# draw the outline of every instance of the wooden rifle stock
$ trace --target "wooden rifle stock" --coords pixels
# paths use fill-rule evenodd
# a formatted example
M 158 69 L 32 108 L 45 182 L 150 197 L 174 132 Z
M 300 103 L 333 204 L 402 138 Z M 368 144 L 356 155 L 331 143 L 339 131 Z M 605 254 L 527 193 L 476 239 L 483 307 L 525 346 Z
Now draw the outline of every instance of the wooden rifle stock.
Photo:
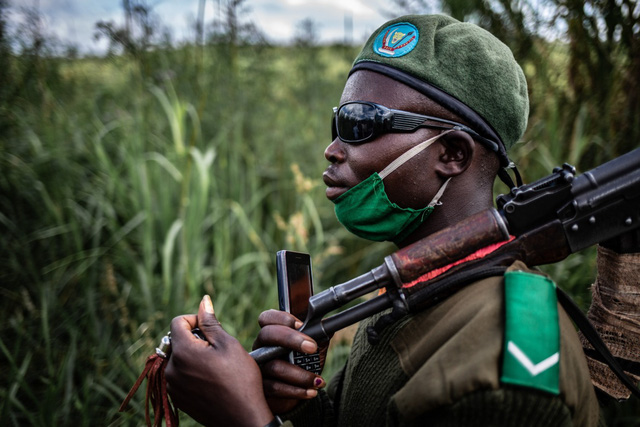
M 411 282 L 426 273 L 450 264 L 492 244 L 508 240 L 509 234 L 505 222 L 498 212 L 494 209 L 487 209 L 471 216 L 453 226 L 443 229 L 396 252 L 390 256 L 397 270 L 400 280 L 398 284 Z
M 455 265 L 445 272 L 432 279 L 417 283 L 410 287 L 403 287 L 402 291 L 405 295 L 408 306 L 411 311 L 423 309 L 443 299 L 456 292 L 470 282 L 479 280 L 485 277 L 501 275 L 507 267 L 519 260 L 530 266 L 542 265 L 560 261 L 566 258 L 572 253 L 563 232 L 561 221 L 553 221 L 524 234 L 505 243 L 495 250 L 480 258 Z

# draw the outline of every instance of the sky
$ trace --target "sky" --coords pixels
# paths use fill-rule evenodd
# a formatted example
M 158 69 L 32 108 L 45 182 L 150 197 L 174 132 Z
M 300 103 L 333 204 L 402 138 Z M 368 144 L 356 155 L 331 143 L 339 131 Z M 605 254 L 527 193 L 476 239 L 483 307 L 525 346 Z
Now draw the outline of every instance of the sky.
M 247 10 L 244 20 L 253 22 L 266 36 L 270 42 L 285 42 L 292 39 L 300 22 L 309 17 L 316 23 L 320 42 L 344 41 L 345 37 L 345 22 L 350 21 L 352 26 L 351 34 L 346 35 L 356 43 L 364 42 L 365 37 L 389 18 L 390 2 L 385 0 L 246 0 Z M 9 0 L 10 8 L 10 22 L 16 25 L 23 20 L 23 8 L 28 7 L 37 8 L 42 14 L 47 34 L 54 34 L 62 41 L 77 45 L 82 53 L 100 53 L 106 51 L 106 40 L 98 41 L 94 40 L 95 24 L 99 20 L 115 22 L 120 25 L 124 20 L 121 0 Z M 163 25 L 170 28 L 175 40 L 193 39 L 193 24 L 198 12 L 199 0 L 146 0 L 159 17 Z M 206 0 L 205 13 L 205 22 L 211 22 L 220 3 L 226 0 Z

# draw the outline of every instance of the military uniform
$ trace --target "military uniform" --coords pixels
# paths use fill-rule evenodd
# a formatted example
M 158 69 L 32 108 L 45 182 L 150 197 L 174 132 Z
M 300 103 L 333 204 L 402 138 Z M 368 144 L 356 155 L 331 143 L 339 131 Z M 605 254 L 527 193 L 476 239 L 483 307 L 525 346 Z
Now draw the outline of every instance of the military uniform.
M 347 366 L 331 382 L 328 393 L 302 405 L 287 416 L 295 426 L 316 426 L 325 425 L 352 426 L 356 425 L 377 426 L 444 425 L 547 426 L 562 425 L 597 426 L 599 421 L 599 407 L 590 379 L 587 365 L 578 336 L 568 316 L 558 306 L 560 338 L 559 390 L 556 394 L 530 387 L 507 384 L 501 381 L 504 352 L 505 306 L 503 277 L 494 277 L 476 282 L 436 305 L 397 322 L 384 331 L 378 344 L 372 345 L 367 341 L 366 327 L 376 321 L 379 315 L 363 321 L 357 332 Z M 510 270 L 527 270 L 523 264 L 516 263 Z

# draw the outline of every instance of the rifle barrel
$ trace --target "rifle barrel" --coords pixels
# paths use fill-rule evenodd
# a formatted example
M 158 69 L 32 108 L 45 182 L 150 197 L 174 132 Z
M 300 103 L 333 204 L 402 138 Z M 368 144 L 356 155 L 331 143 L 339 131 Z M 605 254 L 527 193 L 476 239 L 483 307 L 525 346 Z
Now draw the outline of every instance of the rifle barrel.
M 623 175 L 640 169 L 640 148 L 632 151 L 603 164 L 576 177 L 572 186 L 572 195 L 578 196 L 585 192 L 600 186 Z

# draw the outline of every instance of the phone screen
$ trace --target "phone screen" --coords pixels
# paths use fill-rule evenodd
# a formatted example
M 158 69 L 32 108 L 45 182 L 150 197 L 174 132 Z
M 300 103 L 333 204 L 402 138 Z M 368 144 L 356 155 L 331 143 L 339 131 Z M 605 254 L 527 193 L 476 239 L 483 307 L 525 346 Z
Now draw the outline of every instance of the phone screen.
M 308 263 L 303 264 L 290 259 L 291 262 L 287 262 L 287 271 L 290 302 L 290 312 L 299 319 L 303 321 L 306 319 L 308 308 L 309 299 L 312 295 L 311 268 Z

